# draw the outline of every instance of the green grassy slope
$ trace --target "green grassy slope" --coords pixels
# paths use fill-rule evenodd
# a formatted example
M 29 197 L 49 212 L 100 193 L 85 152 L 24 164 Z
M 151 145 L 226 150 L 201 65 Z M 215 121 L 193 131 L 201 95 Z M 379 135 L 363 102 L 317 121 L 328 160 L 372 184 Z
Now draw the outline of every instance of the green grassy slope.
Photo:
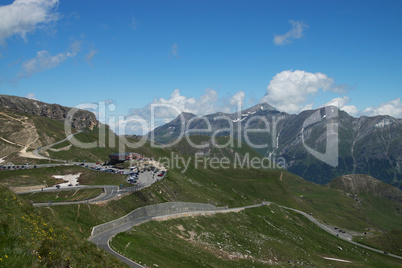
M 99 135 L 100 128 L 94 126 L 93 130 L 85 129 L 84 132 L 78 134 L 73 137 L 83 144 L 95 143 L 95 147 L 94 145 L 93 148 L 81 148 L 74 145 L 68 150 L 55 152 L 47 149 L 47 152 L 51 158 L 82 162 L 86 161 L 87 162 L 103 162 L 108 161 L 108 155 L 117 151 L 116 147 L 110 146 L 109 141 L 111 139 L 116 140 L 117 136 L 106 127 L 104 134 Z M 64 142 L 53 147 L 55 149 L 57 149 L 68 146 L 72 143 L 69 140 Z M 101 142 L 105 140 L 105 143 Z
M 373 235 L 362 236 L 354 238 L 354 241 L 388 252 L 401 256 L 402 254 L 402 230 L 392 230 L 394 231 L 383 233 L 377 232 Z
M 102 263 L 102 267 L 126 267 L 121 262 L 105 252 L 100 250 L 93 244 L 76 236 L 75 232 L 70 230 L 67 226 L 54 220 L 54 218 L 44 218 L 39 211 L 29 205 L 26 201 L 0 185 L 0 198 L 2 202 L 0 209 L 0 231 L 1 235 L 0 244 L 0 267 L 99 267 L 99 263 Z
M 49 118 L 44 116 L 28 115 L 23 114 L 26 116 L 32 119 L 34 123 L 41 140 L 44 144 L 42 145 L 47 145 L 62 140 L 67 137 L 66 136 L 64 126 L 64 124 L 58 121 Z M 73 134 L 74 133 L 78 131 L 73 128 L 72 129 Z
M 211 216 L 200 216 L 189 218 L 174 219 L 162 222 L 152 222 L 136 227 L 127 233 L 119 233 L 111 242 L 112 247 L 121 253 L 133 259 L 151 266 L 156 265 L 166 267 L 192 267 L 199 266 L 222 267 L 252 267 L 279 266 L 283 267 L 306 266 L 326 267 L 324 266 L 344 267 L 346 263 L 323 259 L 323 257 L 337 258 L 349 261 L 348 266 L 357 267 L 378 267 L 402 265 L 402 261 L 357 247 L 328 234 L 299 214 L 281 209 L 274 205 L 246 210 L 237 213 L 219 214 Z
M 56 216 L 70 224 L 72 228 L 81 233 L 84 237 L 89 236 L 91 227 L 122 216 L 134 209 L 142 206 L 169 201 L 182 201 L 210 203 L 219 206 L 235 207 L 259 203 L 264 200 L 275 202 L 279 204 L 299 209 L 312 214 L 323 222 L 346 229 L 364 232 L 365 228 L 372 228 L 387 231 L 397 229 L 402 221 L 400 214 L 394 214 L 380 206 L 389 206 L 387 203 L 372 204 L 372 206 L 355 206 L 355 200 L 337 190 L 331 189 L 308 182 L 288 172 L 279 170 L 273 171 L 259 170 L 231 169 L 225 170 L 197 169 L 193 166 L 184 173 L 177 169 L 170 170 L 167 177 L 146 189 L 115 201 L 110 202 L 102 206 L 91 205 L 87 206 L 65 206 L 52 208 Z M 37 208 L 46 212 L 51 216 L 50 211 L 44 208 Z M 383 224 L 385 218 L 390 224 Z M 96 179 L 92 183 L 97 184 Z
M 136 208 L 152 204 L 170 201 L 187 201 L 212 203 L 216 205 L 228 205 L 232 207 L 258 203 L 265 199 L 280 204 L 300 209 L 307 212 L 312 212 L 314 216 L 328 223 L 347 229 L 362 231 L 367 227 L 376 228 L 381 228 L 382 218 L 393 219 L 380 207 L 370 208 L 354 207 L 355 200 L 337 190 L 331 189 L 305 181 L 292 174 L 283 171 L 249 170 L 206 170 L 193 168 L 182 174 L 180 170 L 170 170 L 167 178 L 160 181 L 144 190 L 100 206 L 90 205 L 55 206 L 50 210 L 46 208 L 37 208 L 46 217 L 53 217 L 66 224 L 82 238 L 88 237 L 93 226 L 118 218 Z M 292 222 L 295 218 L 290 218 L 293 220 L 283 225 L 283 232 L 289 232 L 288 228 L 296 228 L 298 221 Z M 358 266 L 375 265 L 376 262 L 363 263 L 360 257 L 351 259 Z M 309 244 L 316 241 L 316 230 L 312 229 L 307 232 L 306 236 L 311 236 Z M 321 238 L 321 251 L 326 247 L 331 247 L 331 243 L 325 244 L 326 238 Z M 384 229 L 397 228 L 401 224 L 397 217 L 394 224 Z M 259 216 L 255 215 L 248 220 L 251 222 L 258 221 Z M 278 256 L 290 256 L 279 251 Z M 151 239 L 152 242 L 156 237 L 146 237 L 145 240 Z M 244 227 L 242 231 L 247 232 L 249 227 Z M 320 257 L 314 261 L 318 266 Z M 277 222 L 285 223 L 285 219 L 281 219 Z M 181 244 L 173 239 L 171 243 Z M 135 244 L 139 237 L 130 243 Z M 130 241 L 125 239 L 124 246 Z M 382 217 L 378 217 L 378 213 L 383 213 Z M 146 244 L 151 248 L 156 245 Z M 333 256 L 344 256 L 333 253 Z M 163 241 L 157 244 L 164 245 Z M 225 231 L 223 226 L 219 229 Z M 349 254 L 344 258 L 349 258 Z
M 66 191 L 51 192 L 37 193 L 33 193 L 21 194 L 21 198 L 22 197 L 28 200 L 32 200 L 32 201 L 37 203 L 42 202 L 46 202 L 53 201 L 51 202 L 74 201 L 78 201 L 90 199 L 95 197 L 102 193 L 102 188 L 91 188 L 89 189 L 81 189 Z

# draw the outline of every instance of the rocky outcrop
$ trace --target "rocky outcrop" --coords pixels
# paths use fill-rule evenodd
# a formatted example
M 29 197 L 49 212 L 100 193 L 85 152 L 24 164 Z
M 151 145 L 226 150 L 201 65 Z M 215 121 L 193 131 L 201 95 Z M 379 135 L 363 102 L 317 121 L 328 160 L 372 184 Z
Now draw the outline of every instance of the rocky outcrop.
M 0 95 L 0 108 L 17 112 L 22 113 L 43 116 L 59 121 L 64 123 L 68 116 L 69 111 L 73 108 L 63 106 L 56 104 L 50 104 L 39 101 L 21 97 L 5 95 Z M 99 123 L 95 115 L 91 112 L 83 110 L 78 110 L 74 115 L 71 121 L 71 125 L 78 130 L 86 128 L 90 128 L 91 129 L 95 126 L 99 126 Z
M 370 195 L 377 196 L 393 200 L 402 203 L 402 191 L 399 189 L 390 185 L 384 183 L 370 176 L 362 174 L 351 174 L 347 175 L 343 175 L 333 179 L 327 186 L 334 189 L 338 189 L 350 194 L 351 197 L 355 197 L 361 195 Z

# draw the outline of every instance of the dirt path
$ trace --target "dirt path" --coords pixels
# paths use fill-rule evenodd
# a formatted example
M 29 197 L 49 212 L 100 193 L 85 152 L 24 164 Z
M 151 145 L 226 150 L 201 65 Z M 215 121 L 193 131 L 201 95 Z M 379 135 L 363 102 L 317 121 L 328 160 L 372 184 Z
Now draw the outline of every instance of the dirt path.
M 34 124 L 27 122 L 29 118 L 27 117 L 22 117 L 22 119 L 16 118 L 7 114 L 0 112 L 0 114 L 6 117 L 19 122 L 22 124 L 29 134 L 29 137 L 26 144 L 25 145 L 21 144 L 15 143 L 4 138 L 0 137 L 2 140 L 11 144 L 17 145 L 22 147 L 21 151 L 19 152 L 19 156 L 27 158 L 42 159 L 47 159 L 45 158 L 34 155 L 32 152 L 27 152 L 27 149 L 33 145 L 34 143 L 38 141 L 39 137 L 37 130 Z
M 22 147 L 25 147 L 25 145 L 19 144 L 8 140 L 2 137 L 0 137 L 0 139 L 10 144 Z

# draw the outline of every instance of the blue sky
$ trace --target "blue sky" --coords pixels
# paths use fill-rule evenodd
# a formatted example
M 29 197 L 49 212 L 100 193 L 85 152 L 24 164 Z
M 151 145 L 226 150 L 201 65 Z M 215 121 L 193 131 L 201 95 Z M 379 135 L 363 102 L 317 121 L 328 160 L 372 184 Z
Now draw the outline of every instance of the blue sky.
M 335 99 L 340 107 L 354 116 L 384 114 L 402 118 L 402 105 L 400 101 L 402 80 L 402 1 L 167 1 L 37 0 L 1 1 L 0 8 L 0 94 L 34 97 L 45 102 L 84 107 L 89 103 L 113 102 L 116 115 L 146 114 L 150 103 L 169 103 L 184 111 L 203 114 L 219 111 L 235 111 L 235 101 L 240 101 L 245 108 L 265 100 L 281 111 L 297 113 L 304 109 L 319 107 Z

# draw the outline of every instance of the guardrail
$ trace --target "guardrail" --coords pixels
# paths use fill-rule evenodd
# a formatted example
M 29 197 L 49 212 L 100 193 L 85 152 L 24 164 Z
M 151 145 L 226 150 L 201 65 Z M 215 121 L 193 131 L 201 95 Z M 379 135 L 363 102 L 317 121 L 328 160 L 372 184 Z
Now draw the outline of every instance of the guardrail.
M 140 218 L 145 217 L 149 217 L 162 216 L 171 214 L 176 213 L 198 211 L 211 211 L 224 210 L 228 207 L 217 207 L 213 205 L 209 204 L 186 202 L 168 202 L 159 204 L 142 207 L 134 210 L 122 217 L 118 219 L 99 225 L 93 227 L 92 229 L 91 236 L 94 236 L 98 234 L 106 231 L 121 225 L 129 221 Z
M 32 201 L 30 202 L 32 206 L 37 207 L 47 206 L 58 205 L 67 205 L 74 204 L 93 203 L 98 202 L 98 200 L 93 200 L 96 199 L 100 196 L 105 193 L 105 189 L 106 188 L 102 187 L 103 191 L 97 195 L 89 199 L 84 200 L 72 201 L 55 201 L 51 200 L 46 203 L 40 202 L 38 202 L 36 203 Z M 94 188 L 96 187 L 92 187 L 90 188 Z M 68 190 L 70 190 L 69 188 Z

